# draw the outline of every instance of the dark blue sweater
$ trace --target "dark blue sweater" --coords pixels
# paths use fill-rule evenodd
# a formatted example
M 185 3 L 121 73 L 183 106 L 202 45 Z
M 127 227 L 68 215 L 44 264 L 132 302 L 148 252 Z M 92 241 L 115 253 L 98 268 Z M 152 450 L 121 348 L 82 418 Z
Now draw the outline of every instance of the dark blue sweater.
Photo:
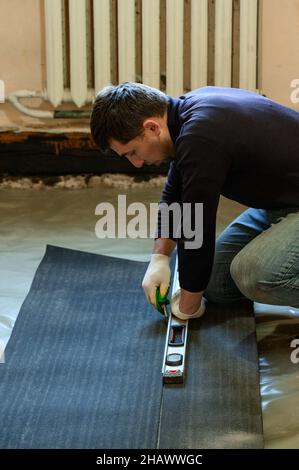
M 161 201 L 169 204 L 173 202 L 203 202 L 203 244 L 199 249 L 184 249 L 183 238 L 177 239 L 179 263 L 179 278 L 181 287 L 192 292 L 201 291 L 206 288 L 211 274 L 215 247 L 216 215 L 220 194 L 248 206 L 258 208 L 275 208 L 299 206 L 299 113 L 258 94 L 239 89 L 218 87 L 204 87 L 176 98 L 169 97 L 168 116 L 168 126 L 172 140 L 175 144 L 175 157 L 171 162 Z M 161 222 L 159 217 L 158 228 L 159 235 Z M 175 234 L 170 234 L 170 238 L 175 238 Z

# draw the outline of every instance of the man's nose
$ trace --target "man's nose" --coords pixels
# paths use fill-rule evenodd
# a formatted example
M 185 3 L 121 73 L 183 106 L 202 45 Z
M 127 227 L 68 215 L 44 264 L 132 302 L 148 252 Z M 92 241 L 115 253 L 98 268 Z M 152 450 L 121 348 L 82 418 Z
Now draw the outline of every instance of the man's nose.
M 130 162 L 137 168 L 141 168 L 143 165 L 144 164 L 144 160 L 143 160 L 136 156 L 129 156 L 127 157 Z

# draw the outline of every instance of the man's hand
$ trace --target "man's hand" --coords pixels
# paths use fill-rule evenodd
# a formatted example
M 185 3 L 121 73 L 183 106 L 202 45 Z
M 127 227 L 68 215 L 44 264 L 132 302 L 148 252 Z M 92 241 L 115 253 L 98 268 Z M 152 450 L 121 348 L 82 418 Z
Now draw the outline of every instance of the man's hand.
M 157 309 L 156 300 L 156 290 L 159 286 L 162 298 L 166 295 L 170 282 L 171 271 L 169 265 L 169 257 L 163 254 L 152 254 L 150 263 L 145 274 L 142 284 L 148 302 L 152 304 Z
M 180 319 L 185 320 L 199 317 L 203 315 L 205 311 L 205 304 L 203 298 L 203 291 L 195 293 L 187 291 L 183 289 L 179 289 L 174 295 L 171 300 L 171 310 L 174 315 Z
M 199 292 L 192 292 L 182 289 L 180 289 L 180 299 L 179 306 L 180 310 L 186 314 L 187 315 L 191 315 L 198 310 L 201 305 L 203 293 L 203 291 Z

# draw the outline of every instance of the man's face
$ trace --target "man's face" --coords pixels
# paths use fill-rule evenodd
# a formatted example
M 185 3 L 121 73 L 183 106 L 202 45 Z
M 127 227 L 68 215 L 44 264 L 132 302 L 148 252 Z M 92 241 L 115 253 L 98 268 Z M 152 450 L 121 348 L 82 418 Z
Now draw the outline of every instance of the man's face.
M 153 165 L 157 166 L 167 160 L 173 155 L 174 149 L 173 143 L 169 135 L 168 129 L 160 126 L 159 121 L 155 122 L 156 121 L 147 120 L 144 126 L 144 134 L 131 140 L 128 143 L 124 144 L 112 139 L 110 142 L 110 148 L 119 155 L 128 159 L 135 167 L 139 168 L 144 165 Z

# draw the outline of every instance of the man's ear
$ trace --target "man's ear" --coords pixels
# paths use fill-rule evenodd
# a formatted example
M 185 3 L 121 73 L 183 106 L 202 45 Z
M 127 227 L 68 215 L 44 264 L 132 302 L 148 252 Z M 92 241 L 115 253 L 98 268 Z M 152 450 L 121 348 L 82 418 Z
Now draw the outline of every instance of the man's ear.
M 157 136 L 159 136 L 161 132 L 161 126 L 158 120 L 156 120 L 153 118 L 149 118 L 144 121 L 143 126 L 144 130 L 152 132 Z

